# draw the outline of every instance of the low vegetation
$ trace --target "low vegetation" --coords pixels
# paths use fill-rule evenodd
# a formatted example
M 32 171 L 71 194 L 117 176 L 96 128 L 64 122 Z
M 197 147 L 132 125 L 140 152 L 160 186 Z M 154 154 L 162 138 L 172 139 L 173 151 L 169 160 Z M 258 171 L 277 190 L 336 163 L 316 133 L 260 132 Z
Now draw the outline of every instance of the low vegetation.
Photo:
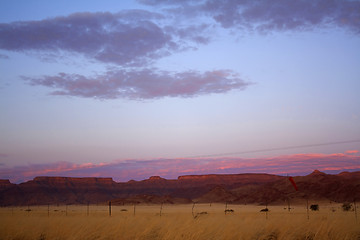
M 319 211 L 319 205 L 317 204 L 312 204 L 310 207 L 311 210 L 314 211 Z
M 133 206 L 123 206 L 113 207 L 111 217 L 107 206 L 82 206 L 31 206 L 31 211 L 26 211 L 27 208 L 0 208 L 0 240 L 42 240 L 53 239 L 57 240 L 78 239 L 103 240 L 120 239 L 133 240 L 152 240 L 159 239 L 178 240 L 182 239 L 191 240 L 211 239 L 216 240 L 234 239 L 247 240 L 277 240 L 288 239 L 303 240 L 330 239 L 335 240 L 360 239 L 360 221 L 356 222 L 355 213 L 340 211 L 332 212 L 333 208 L 341 209 L 342 205 L 322 206 L 321 210 L 309 213 L 309 220 L 307 216 L 306 206 L 293 206 L 290 212 L 281 206 L 271 206 L 271 210 L 266 216 L 259 211 L 264 207 L 259 206 L 239 205 L 228 206 L 235 211 L 231 214 L 224 214 L 224 205 L 217 204 L 175 205 L 167 205 L 163 204 L 160 215 L 160 205 L 146 206 L 137 205 L 135 214 Z M 192 211 L 197 215 L 196 219 L 192 215 Z
M 348 211 L 352 210 L 352 204 L 350 203 L 343 203 L 342 207 L 343 211 Z

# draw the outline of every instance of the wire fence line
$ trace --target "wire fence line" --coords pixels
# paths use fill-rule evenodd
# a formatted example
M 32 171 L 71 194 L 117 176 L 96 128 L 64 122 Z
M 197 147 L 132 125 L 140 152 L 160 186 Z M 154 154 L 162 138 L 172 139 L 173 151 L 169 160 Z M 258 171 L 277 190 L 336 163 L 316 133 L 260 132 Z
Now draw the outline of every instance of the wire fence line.
M 350 140 L 331 142 L 315 143 L 311 144 L 297 145 L 281 147 L 268 148 L 251 150 L 241 151 L 222 153 L 203 155 L 198 155 L 188 156 L 185 158 L 192 158 L 213 157 L 217 157 L 233 155 L 245 154 L 254 153 L 267 152 L 285 150 L 297 149 L 313 147 L 336 145 L 354 143 L 360 142 L 360 139 L 353 139 L 355 140 Z

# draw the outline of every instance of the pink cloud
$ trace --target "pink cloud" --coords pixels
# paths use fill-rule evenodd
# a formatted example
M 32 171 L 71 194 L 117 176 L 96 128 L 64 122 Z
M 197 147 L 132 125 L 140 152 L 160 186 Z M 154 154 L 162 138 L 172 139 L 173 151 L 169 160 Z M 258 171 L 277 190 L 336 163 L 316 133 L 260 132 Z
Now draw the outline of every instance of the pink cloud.
M 357 150 L 349 150 L 344 153 L 349 154 L 356 154 L 360 152 Z
M 353 151 L 343 153 L 324 154 L 316 153 L 287 155 L 265 158 L 242 158 L 238 157 L 196 158 L 158 159 L 146 160 L 133 160 L 78 164 L 67 162 L 61 162 L 45 164 L 32 164 L 25 166 L 19 166 L 11 168 L 0 168 L 0 178 L 9 179 L 13 182 L 21 182 L 29 180 L 37 176 L 56 176 L 87 177 L 91 176 L 96 177 L 111 177 L 116 181 L 140 180 L 148 178 L 153 175 L 159 175 L 168 179 L 174 179 L 181 175 L 202 174 L 226 174 L 249 173 L 265 173 L 283 175 L 305 175 L 310 173 L 316 169 L 329 173 L 338 173 L 342 171 L 360 171 L 360 156 L 352 155 Z

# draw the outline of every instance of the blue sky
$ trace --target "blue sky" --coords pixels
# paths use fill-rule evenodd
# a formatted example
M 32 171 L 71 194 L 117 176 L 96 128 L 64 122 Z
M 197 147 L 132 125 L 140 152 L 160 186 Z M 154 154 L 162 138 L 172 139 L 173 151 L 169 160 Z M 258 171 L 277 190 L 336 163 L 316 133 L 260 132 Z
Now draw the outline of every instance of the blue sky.
M 360 140 L 360 1 L 283 1 L 176 1 L 155 0 L 149 1 L 62 1 L 51 3 L 47 1 L 16 1 L 0 1 L 0 177 L 23 180 L 33 176 L 17 170 L 43 166 L 55 169 L 59 166 L 85 166 L 116 165 L 122 174 L 128 170 L 120 163 L 133 161 L 139 172 L 153 161 L 161 159 L 169 163 L 190 157 L 240 152 L 232 155 L 238 163 L 261 159 L 272 159 L 273 164 L 282 164 L 284 154 L 290 159 L 297 154 L 324 154 L 331 157 L 339 152 L 354 160 L 343 164 L 311 166 L 297 174 L 304 174 L 316 168 L 344 170 L 359 170 L 359 141 L 351 143 L 244 153 L 248 151 L 354 140 Z M 257 171 L 252 169 L 228 166 L 228 172 Z M 191 158 L 185 165 L 190 169 L 203 161 Z M 216 163 L 207 173 L 218 173 L 223 168 Z M 285 173 L 286 169 L 274 171 L 258 168 L 260 172 Z M 186 172 L 173 170 L 171 178 Z M 64 170 L 53 174 L 67 175 L 72 174 Z M 96 168 L 91 174 L 102 176 L 103 172 L 96 173 Z M 152 174 L 135 175 L 140 179 Z M 217 157 L 213 162 L 223 161 Z M 125 181 L 128 176 L 118 178 Z

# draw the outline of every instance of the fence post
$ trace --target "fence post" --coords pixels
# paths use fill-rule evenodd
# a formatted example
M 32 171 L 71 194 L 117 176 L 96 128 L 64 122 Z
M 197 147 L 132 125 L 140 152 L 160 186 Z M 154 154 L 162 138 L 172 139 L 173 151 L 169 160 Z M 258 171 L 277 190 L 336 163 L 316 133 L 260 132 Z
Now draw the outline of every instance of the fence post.
M 268 210 L 269 212 L 267 205 L 268 207 L 267 201 L 266 204 L 266 209 L 265 207 L 266 211 L 266 221 L 268 218 Z
M 163 203 L 162 201 L 160 208 L 160 218 L 162 214 Z
M 290 206 L 290 202 L 289 198 L 287 198 L 288 208 L 289 213 L 291 208 Z
M 356 221 L 357 223 L 357 210 L 356 201 L 354 198 L 354 212 Z
M 111 201 L 109 201 L 109 216 L 111 216 Z
M 308 198 L 307 201 L 307 206 L 306 204 L 307 208 L 307 218 L 309 221 L 309 211 L 308 202 Z

